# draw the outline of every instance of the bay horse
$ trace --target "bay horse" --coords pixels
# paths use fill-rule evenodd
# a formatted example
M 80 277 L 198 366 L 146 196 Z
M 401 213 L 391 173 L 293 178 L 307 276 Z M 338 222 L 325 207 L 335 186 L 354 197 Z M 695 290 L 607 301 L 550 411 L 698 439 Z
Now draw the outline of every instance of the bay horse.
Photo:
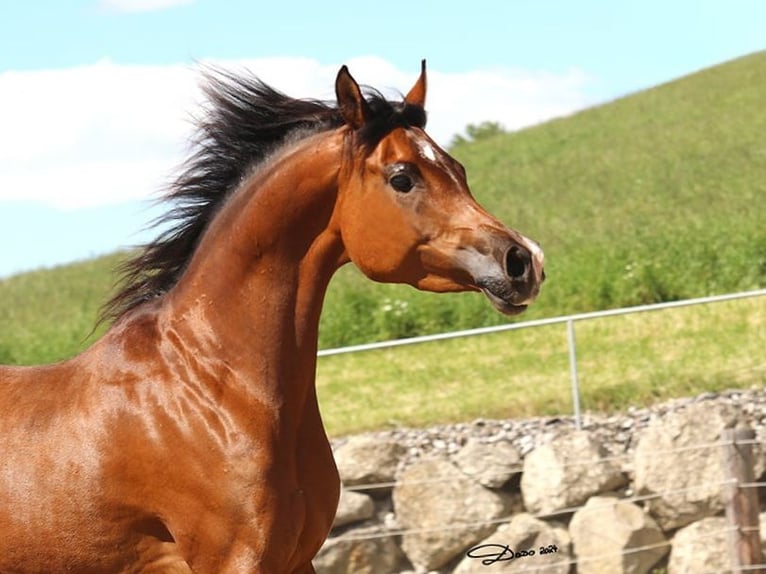
M 425 134 L 426 62 L 419 77 L 402 101 L 390 101 L 372 89 L 361 90 L 344 65 L 336 77 L 337 103 L 292 99 L 250 76 L 212 69 L 206 73 L 207 112 L 200 118 L 194 151 L 166 195 L 174 205 L 165 218 L 167 227 L 126 265 L 123 286 L 104 309 L 111 326 L 97 342 L 76 357 L 48 366 L 0 367 L 0 573 L 312 573 L 312 560 L 330 530 L 339 495 L 339 479 L 317 404 L 315 373 L 320 310 L 330 278 L 341 265 L 351 261 L 372 280 L 402 283 L 433 292 L 482 291 L 501 313 L 519 313 L 537 296 L 543 277 L 543 254 L 537 243 L 504 226 L 472 199 L 463 167 Z

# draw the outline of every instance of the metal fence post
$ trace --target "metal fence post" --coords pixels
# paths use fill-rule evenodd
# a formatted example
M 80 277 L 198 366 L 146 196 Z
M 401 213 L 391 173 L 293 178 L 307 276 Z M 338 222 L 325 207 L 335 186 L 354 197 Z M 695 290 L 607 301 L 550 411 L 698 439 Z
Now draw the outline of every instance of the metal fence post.
M 576 351 L 576 343 L 574 327 L 574 319 L 567 319 L 567 327 L 569 354 L 571 382 L 571 386 L 575 421 L 576 427 L 579 431 L 582 427 L 580 408 L 580 399 L 578 375 Z

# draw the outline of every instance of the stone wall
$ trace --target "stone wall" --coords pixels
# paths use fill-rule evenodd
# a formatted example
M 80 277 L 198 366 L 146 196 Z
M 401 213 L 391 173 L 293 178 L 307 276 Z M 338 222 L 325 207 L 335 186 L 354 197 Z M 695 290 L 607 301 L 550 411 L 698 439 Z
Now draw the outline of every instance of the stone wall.
M 766 392 L 753 390 L 703 395 L 612 416 L 585 415 L 582 430 L 576 430 L 572 418 L 554 417 L 515 421 L 482 421 L 417 430 L 404 429 L 347 437 L 332 444 L 344 486 L 333 530 L 314 563 L 319 574 L 432 572 L 461 574 L 497 572 L 608 573 L 695 573 L 729 569 L 726 541 L 726 521 L 723 517 L 720 432 L 725 428 L 744 424 L 756 430 L 757 441 L 763 441 L 766 423 Z M 754 446 L 756 478 L 764 476 L 766 452 L 759 443 Z M 766 517 L 763 513 L 761 533 L 766 533 Z

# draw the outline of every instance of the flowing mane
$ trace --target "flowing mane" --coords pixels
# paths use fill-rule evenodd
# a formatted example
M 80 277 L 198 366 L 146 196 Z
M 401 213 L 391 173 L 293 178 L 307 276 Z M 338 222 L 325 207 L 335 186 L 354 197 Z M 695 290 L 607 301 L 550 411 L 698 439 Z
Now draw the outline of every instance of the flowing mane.
M 340 127 L 345 122 L 336 104 L 317 100 L 292 98 L 264 83 L 251 74 L 241 76 L 215 68 L 208 68 L 203 75 L 206 101 L 201 118 L 196 123 L 196 134 L 192 141 L 193 147 L 178 176 L 158 202 L 171 204 L 170 209 L 152 223 L 153 227 L 167 227 L 156 239 L 142 246 L 137 254 L 119 266 L 120 288 L 102 308 L 100 321 L 114 321 L 142 303 L 165 293 L 178 281 L 209 223 L 230 195 L 253 169 L 294 137 L 303 137 Z M 425 127 L 426 117 L 424 108 L 404 102 L 391 102 L 374 89 L 366 88 L 365 93 L 372 116 L 357 136 L 357 145 L 371 147 L 397 126 Z

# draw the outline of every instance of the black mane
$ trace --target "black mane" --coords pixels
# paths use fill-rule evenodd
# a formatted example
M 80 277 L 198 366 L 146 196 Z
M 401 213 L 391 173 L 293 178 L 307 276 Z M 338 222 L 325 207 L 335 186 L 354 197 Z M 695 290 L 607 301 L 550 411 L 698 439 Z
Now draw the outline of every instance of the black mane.
M 292 134 L 300 133 L 303 137 L 339 127 L 345 122 L 335 103 L 304 99 L 294 99 L 270 87 L 252 75 L 238 76 L 222 70 L 210 69 L 204 74 L 207 105 L 197 127 L 191 154 L 184 164 L 180 174 L 159 201 L 173 204 L 167 213 L 153 222 L 153 226 L 168 226 L 155 240 L 143 246 L 137 254 L 119 267 L 121 287 L 102 309 L 101 320 L 115 320 L 145 301 L 164 294 L 177 283 L 212 218 L 252 168 L 281 147 Z M 371 147 L 395 127 L 402 126 L 424 127 L 426 118 L 423 108 L 400 102 L 387 101 L 379 92 L 367 89 L 365 95 L 373 116 L 355 136 L 356 145 Z

